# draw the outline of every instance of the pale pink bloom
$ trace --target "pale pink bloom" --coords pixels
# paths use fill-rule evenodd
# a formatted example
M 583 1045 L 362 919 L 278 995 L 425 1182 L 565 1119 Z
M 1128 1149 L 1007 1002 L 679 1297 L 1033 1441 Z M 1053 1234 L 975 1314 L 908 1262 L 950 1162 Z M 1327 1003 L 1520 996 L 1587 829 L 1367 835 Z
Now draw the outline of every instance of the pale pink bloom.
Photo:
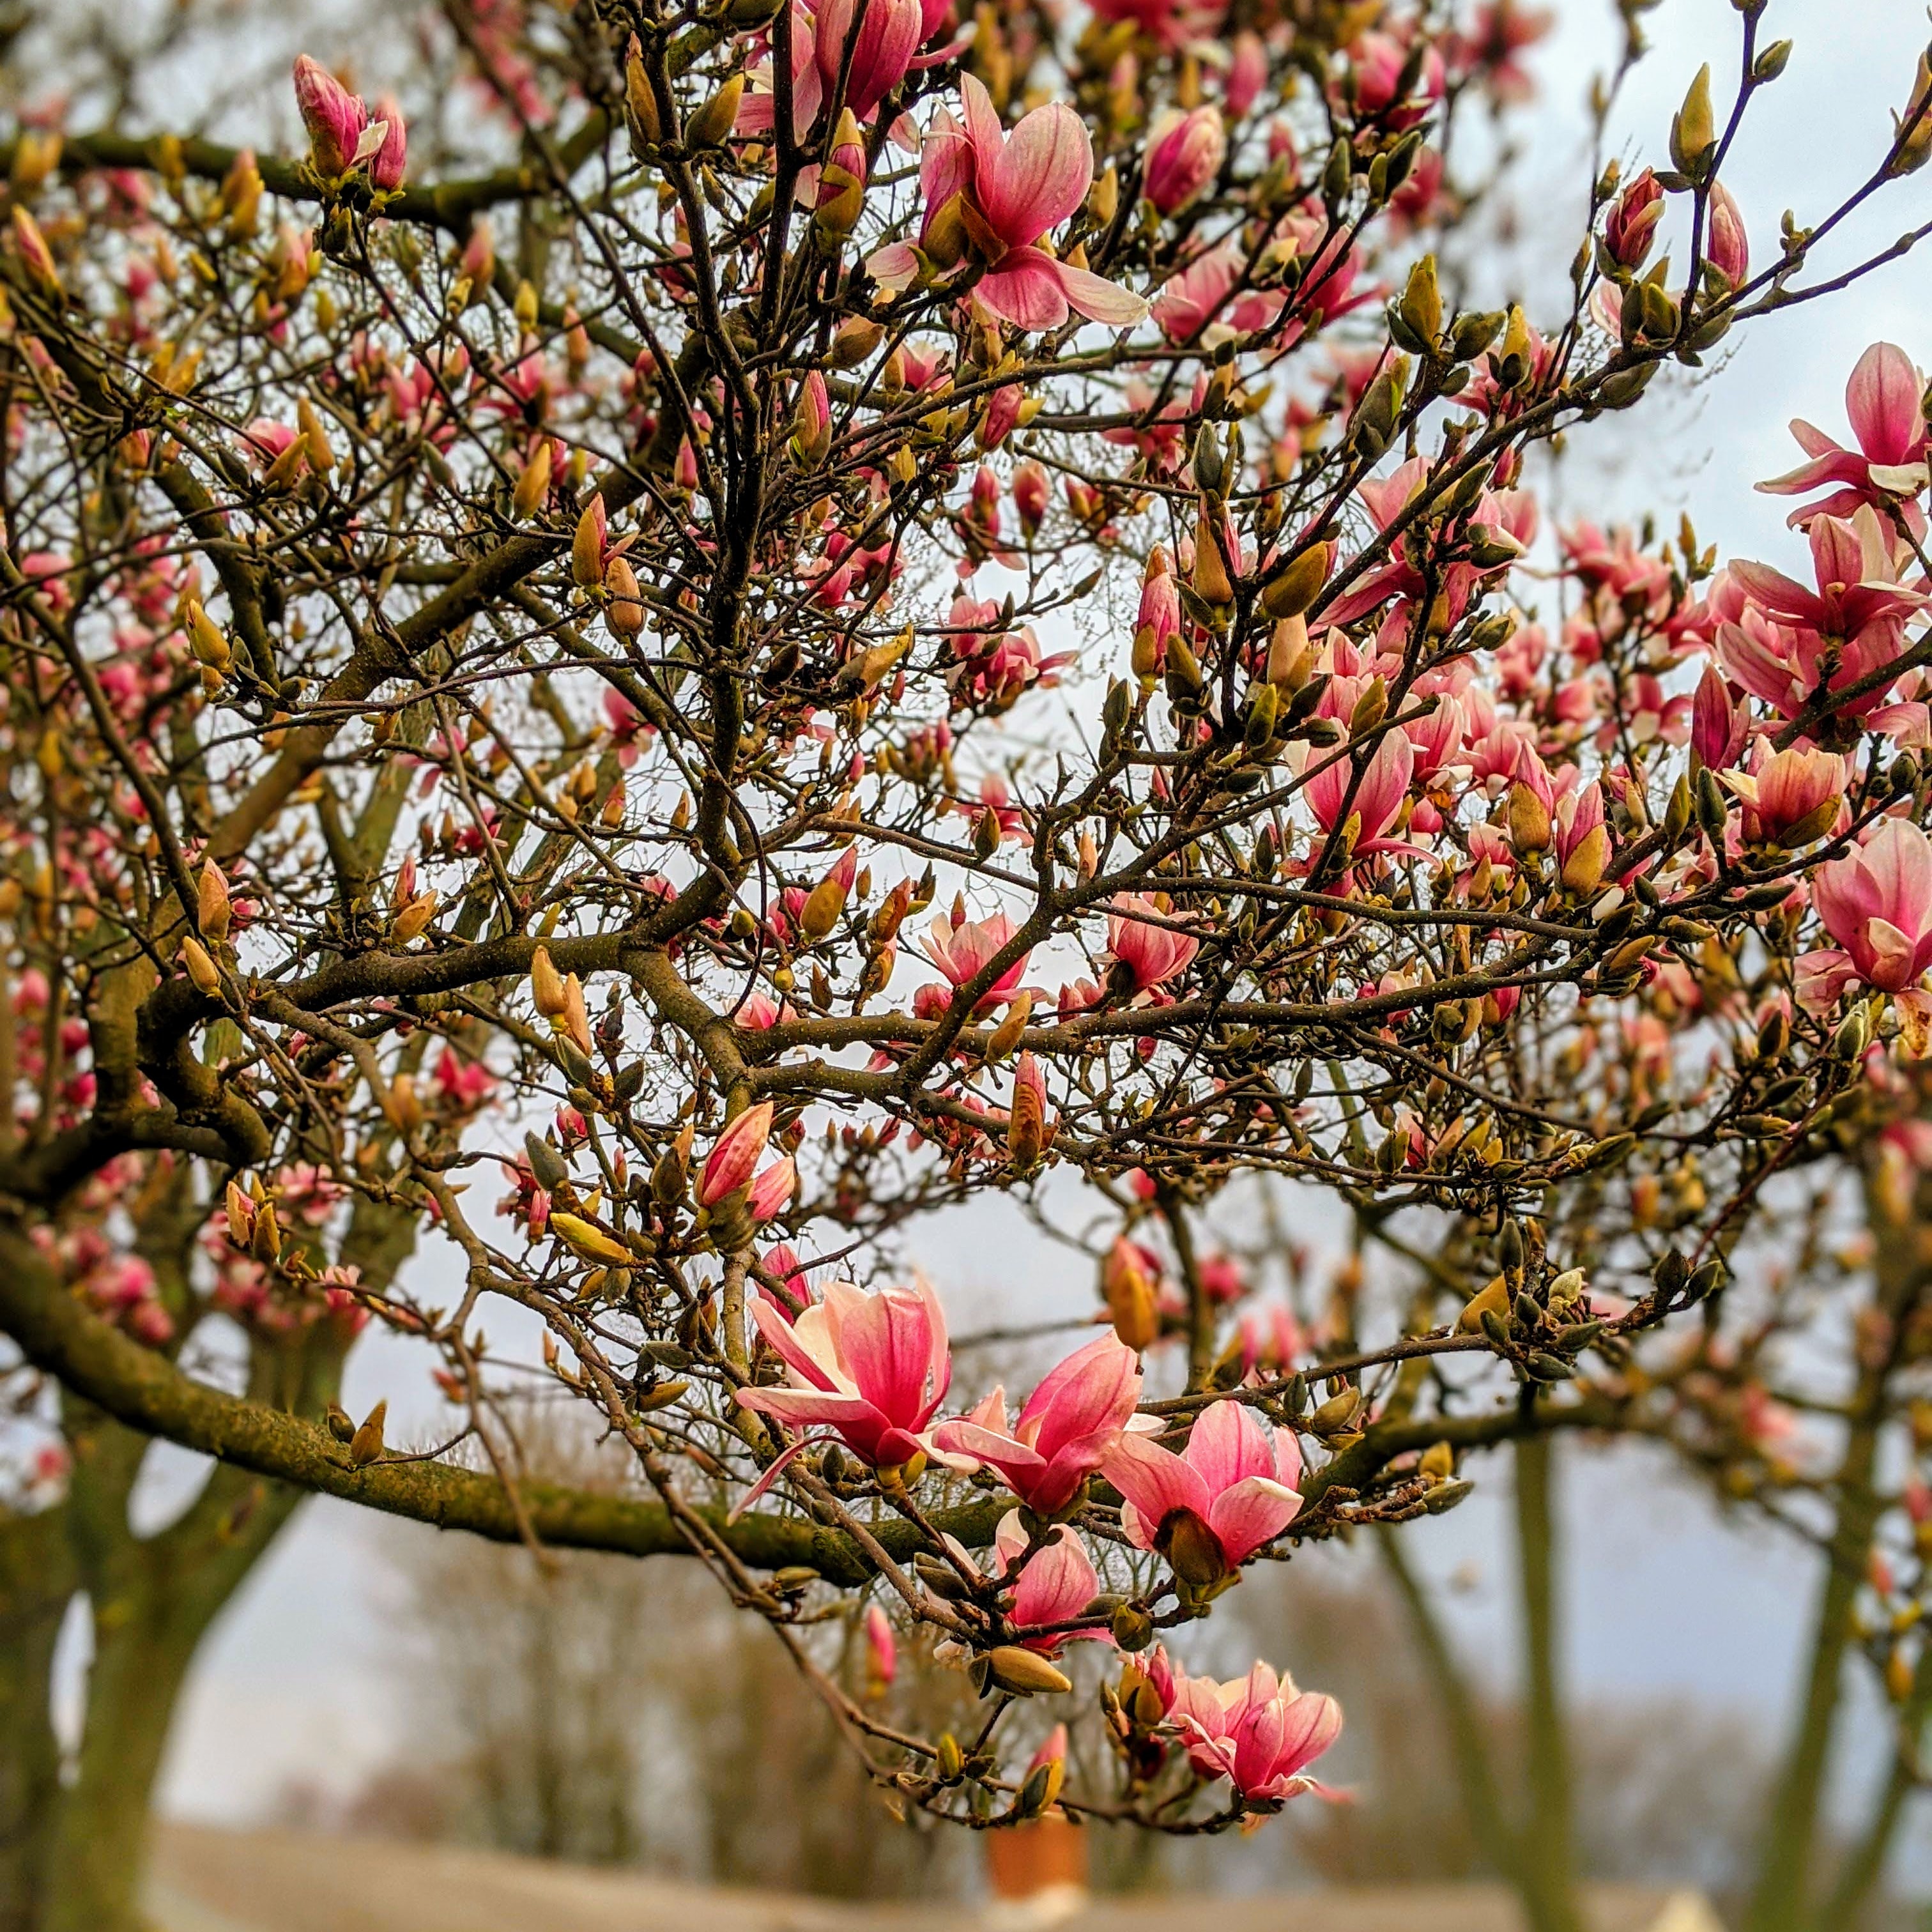
M 1749 560 L 1732 563 L 1730 574 L 1751 602 L 1781 622 L 1805 626 L 1832 638 L 1851 638 L 1870 623 L 1906 618 L 1928 601 L 1922 594 L 1900 586 L 1892 542 L 1874 510 L 1863 505 L 1846 520 L 1820 512 L 1810 518 L 1808 529 L 1816 590 L 1808 589 L 1771 566 Z
M 1453 52 L 1458 70 L 1479 73 L 1492 99 L 1504 104 L 1530 99 L 1534 90 L 1532 75 L 1519 56 L 1550 32 L 1556 18 L 1552 10 L 1526 7 L 1518 0 L 1492 0 L 1476 9 L 1466 34 L 1454 36 Z
M 1715 650 L 1720 666 L 1736 683 L 1792 718 L 1824 688 L 1836 691 L 1867 678 L 1902 654 L 1904 622 L 1928 601 L 1922 592 L 1902 586 L 1892 542 L 1875 510 L 1862 504 L 1848 522 L 1820 511 L 1806 526 L 1817 590 L 1811 591 L 1768 565 L 1742 560 L 1730 565 L 1729 574 L 1749 601 L 1739 620 L 1718 623 Z M 1886 703 L 1888 688 L 1878 684 L 1842 705 L 1842 716 L 1861 718 Z
M 1882 341 L 1869 347 L 1858 359 L 1846 388 L 1846 413 L 1858 448 L 1854 453 L 1804 419 L 1793 419 L 1790 428 L 1810 460 L 1790 472 L 1756 486 L 1765 493 L 1797 496 L 1829 487 L 1832 494 L 1794 511 L 1790 520 L 1796 526 L 1821 514 L 1849 517 L 1862 503 L 1881 508 L 1924 490 L 1927 482 L 1928 428 L 1921 407 L 1925 378 L 1901 348 Z M 1916 532 L 1924 532 L 1924 520 L 1916 502 L 1906 502 L 1904 510 Z
M 1125 1432 L 1102 1464 L 1103 1474 L 1123 1495 L 1122 1526 L 1136 1547 L 1161 1547 L 1179 1513 L 1190 1512 L 1217 1541 L 1227 1568 L 1232 1570 L 1282 1532 L 1300 1509 L 1301 1456 L 1294 1432 L 1267 1426 L 1240 1402 L 1223 1399 L 1210 1406 L 1196 1419 L 1184 1450 L 1178 1455 L 1140 1436 Z
M 749 1184 L 768 1138 L 773 1115 L 772 1102 L 764 1102 L 740 1113 L 724 1129 L 708 1156 L 700 1174 L 698 1200 L 701 1207 L 711 1208 Z
M 1292 1679 L 1258 1661 L 1246 1677 L 1220 1684 L 1207 1677 L 1173 1679 L 1169 1714 L 1186 1744 L 1190 1762 L 1205 1776 L 1227 1778 L 1243 1799 L 1276 1805 L 1320 1786 L 1301 1773 L 1334 1743 L 1342 1727 L 1342 1713 L 1335 1699 L 1322 1694 L 1298 1692 Z
M 922 239 L 937 213 L 956 195 L 964 196 L 977 223 L 968 222 L 968 235 L 986 265 L 971 294 L 975 305 L 991 319 L 1028 330 L 1058 328 L 1072 311 L 1112 327 L 1130 326 L 1148 313 L 1143 299 L 1089 272 L 1062 262 L 1038 244 L 1082 205 L 1092 182 L 1093 161 L 1088 130 L 1076 110 L 1063 102 L 1048 103 L 1025 116 L 1008 136 L 983 83 L 970 74 L 962 79 L 964 133 L 937 122 L 922 156 L 922 183 L 928 209 Z M 878 252 L 868 266 L 882 283 L 903 286 L 918 267 L 910 250 L 898 244 Z
M 1134 996 L 1155 990 L 1187 968 L 1200 948 L 1198 938 L 1165 924 L 1154 924 L 1151 920 L 1169 921 L 1172 918 L 1145 895 L 1127 893 L 1116 898 L 1108 916 L 1106 962 L 1126 974 Z
M 1812 884 L 1812 901 L 1827 931 L 1844 950 L 1837 955 L 1809 954 L 1800 965 L 1811 981 L 1835 981 L 1838 990 L 1852 976 L 1886 992 L 1898 992 L 1913 986 L 1932 964 L 1932 846 L 1924 832 L 1907 819 L 1886 818 L 1857 850 L 1820 867 Z
M 347 1190 L 313 1162 L 298 1162 L 284 1167 L 277 1178 L 275 1188 L 284 1221 L 296 1216 L 311 1226 L 319 1226 L 326 1222 L 338 1203 L 345 1196 Z
M 881 1688 L 891 1684 L 896 1675 L 896 1642 L 892 1626 L 882 1607 L 875 1603 L 868 1606 L 866 1614 L 865 1628 L 868 1656 L 868 1676 Z
M 926 931 L 922 948 L 956 990 L 968 985 L 1011 942 L 1014 930 L 1010 920 L 1003 913 L 977 922 L 940 915 Z M 982 1005 L 1006 998 L 1017 988 L 1028 956 L 1023 953 L 988 989 Z
M 1359 35 L 1347 50 L 1357 110 L 1364 118 L 1379 119 L 1384 127 L 1400 131 L 1421 124 L 1443 94 L 1447 76 L 1441 54 L 1432 40 L 1429 41 L 1420 74 L 1412 84 L 1414 91 L 1400 92 L 1413 43 L 1407 37 L 1373 30 Z
M 1359 816 L 1360 826 L 1354 850 L 1360 855 L 1384 850 L 1410 852 L 1414 848 L 1382 836 L 1400 811 L 1414 776 L 1414 748 L 1406 731 L 1394 729 L 1383 734 L 1357 782 L 1349 758 L 1328 752 L 1306 786 L 1310 806 L 1324 831 L 1334 831 L 1346 816 Z
M 1064 1524 L 1054 1526 L 1045 1544 L 1018 1570 L 1009 1615 L 1023 1646 L 1051 1656 L 1070 1640 L 1113 1641 L 1105 1628 L 1026 1636 L 1025 1630 L 1067 1622 L 1081 1616 L 1099 1592 L 1100 1580 L 1078 1534 Z M 1006 1513 L 996 1528 L 994 1550 L 995 1575 L 1010 1576 L 1030 1542 L 1017 1509 Z
M 1268 327 L 1280 314 L 1287 298 L 1280 290 L 1247 290 L 1229 298 L 1245 266 L 1245 256 L 1238 248 L 1224 244 L 1198 257 L 1165 284 L 1152 306 L 1153 317 L 1170 341 L 1183 342 L 1209 328 L 1244 333 Z M 1327 251 L 1304 275 L 1304 284 L 1331 255 Z
M 752 1313 L 764 1340 L 785 1364 L 790 1387 L 782 1389 L 755 1388 L 737 1390 L 738 1402 L 794 1427 L 827 1427 L 860 1460 L 875 1468 L 902 1465 L 934 1448 L 922 1435 L 950 1384 L 950 1351 L 944 1313 L 934 1292 L 922 1280 L 911 1288 L 887 1288 L 869 1294 L 843 1281 L 828 1283 L 823 1298 L 789 1322 L 763 1297 L 752 1302 Z M 786 1458 L 779 1459 L 745 1498 L 741 1509 L 770 1486 Z
M 297 105 L 310 140 L 310 158 L 317 173 L 328 178 L 340 176 L 355 164 L 358 148 L 369 121 L 364 103 L 345 88 L 319 63 L 305 54 L 298 57 L 292 68 Z
M 1143 187 L 1145 198 L 1163 215 L 1174 214 L 1194 201 L 1215 178 L 1226 154 L 1226 137 L 1220 110 L 1210 104 L 1182 115 L 1170 110 L 1156 119 L 1150 134 Z
M 824 0 L 816 12 L 794 0 L 790 20 L 793 112 L 795 138 L 802 142 L 822 112 L 834 118 L 842 106 L 862 122 L 871 121 L 879 104 L 895 89 L 911 67 L 918 48 L 930 34 L 920 0 Z M 773 125 L 776 103 L 767 70 L 760 68 L 761 85 L 743 98 L 736 124 L 744 134 L 767 133 Z M 842 98 L 838 87 L 842 70 L 847 77 Z
M 1142 1383 L 1138 1357 L 1111 1330 L 1066 1358 L 1040 1383 L 1012 1424 L 1008 1423 L 1004 1388 L 998 1386 L 964 1418 L 940 1424 L 933 1434 L 939 1447 L 994 1468 L 1010 1490 L 1040 1516 L 1051 1517 L 1065 1507 L 1134 1422 Z
M 1719 774 L 1721 782 L 1744 802 L 1748 808 L 1747 835 L 1761 838 L 1782 839 L 1796 826 L 1844 793 L 1846 778 L 1844 760 L 1836 754 L 1803 743 L 1769 754 L 1760 739 L 1754 770 L 1750 773 L 1726 770 Z

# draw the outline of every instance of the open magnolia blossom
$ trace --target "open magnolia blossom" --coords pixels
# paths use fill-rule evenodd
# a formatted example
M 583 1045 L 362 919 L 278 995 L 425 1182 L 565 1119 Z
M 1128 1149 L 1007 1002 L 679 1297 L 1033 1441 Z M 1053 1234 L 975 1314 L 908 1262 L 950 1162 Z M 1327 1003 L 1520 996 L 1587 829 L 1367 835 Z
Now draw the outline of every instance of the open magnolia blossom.
M 963 1418 L 942 1424 L 934 1434 L 938 1448 L 988 1466 L 1037 1515 L 1050 1517 L 1067 1508 L 1087 1478 L 1101 1467 L 1126 1432 L 1158 1430 L 1156 1420 L 1136 1414 L 1142 1382 L 1139 1360 L 1112 1331 L 1071 1354 L 1042 1381 L 1009 1426 L 1004 1388 L 997 1387 Z
M 1720 344 L 1892 259 L 1810 260 L 1850 208 L 1796 210 L 1778 246 L 1733 140 L 1783 68 L 1744 8 L 1735 94 L 1700 76 L 1635 166 L 1600 177 L 1562 299 L 1472 311 L 1448 298 L 1437 252 L 1470 241 L 1512 140 L 1452 136 L 1522 98 L 1539 24 L 1520 8 L 860 0 L 655 9 L 469 9 L 454 61 L 472 112 L 434 115 L 428 80 L 370 108 L 318 58 L 298 62 L 286 103 L 303 153 L 37 121 L 14 139 L 0 282 L 9 490 L 0 583 L 0 1005 L 10 1023 L 0 1174 L 0 1330 L 84 1405 L 277 1480 L 494 1536 L 684 1556 L 777 1633 L 895 1805 L 979 1827 L 1063 1810 L 1187 1833 L 1232 1828 L 1305 1792 L 1341 1714 L 1268 1666 L 1215 1684 L 1167 1663 L 1253 1566 L 1455 1506 L 1486 1448 L 1562 1429 L 1684 1433 L 1774 1467 L 1781 1415 L 1714 1301 L 1728 1264 L 1825 1162 L 1862 1160 L 1875 1199 L 1932 1162 L 1912 1100 L 1932 1024 L 1932 637 L 1924 385 L 1910 348 L 1878 343 L 1849 372 L 1847 446 L 1801 422 L 1793 527 L 1754 557 L 1542 501 L 1550 440 L 1670 399 Z M 368 1322 L 413 1346 L 451 1410 L 454 1460 L 395 1454 L 374 1416 L 331 1410 L 343 1352 Z M 581 1409 L 634 1465 L 635 1495 L 510 1486 L 512 1365 Z M 1076 1285 L 956 1336 L 933 1286 L 992 1274 L 1001 1197 Z M 1861 212 L 1932 155 L 1932 119 L 1902 46 L 1898 124 L 1870 129 Z M 219 1313 L 250 1336 L 248 1390 L 216 1384 L 190 1338 Z M 956 1737 L 920 1716 L 914 1688 L 935 1659 L 983 1709 Z M 1364 1252 L 1324 1273 L 1300 1188 L 1345 1204 Z M 1029 1698 L 1106 1744 L 1037 1752 Z M 1377 1299 L 1364 1255 L 1401 1262 L 1404 1292 Z M 497 1303 L 540 1338 L 506 1366 Z
M 743 1388 L 736 1392 L 740 1404 L 796 1427 L 830 1429 L 852 1454 L 874 1468 L 898 1468 L 934 1449 L 924 1432 L 950 1386 L 951 1369 L 944 1310 L 930 1285 L 922 1280 L 910 1290 L 887 1288 L 868 1295 L 843 1281 L 830 1283 L 821 1298 L 789 1320 L 766 1300 L 754 1303 L 752 1312 L 760 1335 L 786 1365 L 790 1389 Z
M 1220 1584 L 1280 1534 L 1300 1510 L 1301 1455 L 1293 1431 L 1269 1426 L 1240 1403 L 1224 1400 L 1209 1406 L 1195 1419 L 1184 1452 L 1178 1455 L 1143 1437 L 1123 1434 L 1102 1466 L 1124 1498 L 1122 1524 L 1131 1540 L 1143 1549 L 1159 1548 L 1168 1556 L 1180 1581 L 1197 1592 Z
M 1244 1802 L 1274 1805 L 1321 1786 L 1304 1768 L 1327 1751 L 1342 1732 L 1343 1715 L 1335 1700 L 1322 1694 L 1298 1691 L 1292 1680 L 1258 1660 L 1245 1677 L 1222 1683 L 1208 1678 L 1173 1677 L 1166 1691 L 1169 1720 L 1180 1732 L 1195 1767 L 1210 1777 L 1226 1778 Z

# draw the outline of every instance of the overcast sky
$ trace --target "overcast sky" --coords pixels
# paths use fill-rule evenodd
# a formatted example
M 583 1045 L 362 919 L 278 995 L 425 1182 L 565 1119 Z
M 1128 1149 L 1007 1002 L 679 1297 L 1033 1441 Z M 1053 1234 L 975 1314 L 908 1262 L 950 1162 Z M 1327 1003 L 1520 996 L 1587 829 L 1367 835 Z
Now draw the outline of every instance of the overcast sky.
M 311 1502 L 244 1589 L 204 1649 L 184 1700 L 164 1780 L 164 1803 L 178 1814 L 235 1821 L 259 1814 L 286 1774 L 319 1771 L 345 1786 L 399 1748 L 398 1699 L 381 1660 L 380 1534 L 347 1505 Z M 1814 1587 L 1810 1566 L 1765 1534 L 1724 1527 L 1686 1489 L 1646 1481 L 1624 1461 L 1572 1473 L 1587 1536 L 1573 1538 L 1568 1641 L 1580 1688 L 1628 1694 L 1676 1694 L 1782 1720 Z M 1569 507 L 1601 514 L 1694 507 L 1701 537 L 1791 567 L 1800 546 L 1783 526 L 1784 506 L 1749 488 L 1796 460 L 1785 421 L 1798 413 L 1837 430 L 1846 374 L 1869 341 L 1888 336 L 1927 362 L 1932 268 L 1916 258 L 1881 272 L 1851 297 L 1794 310 L 1760 325 L 1701 387 L 1677 389 L 1644 410 L 1642 436 L 1613 438 L 1618 461 L 1608 471 L 1580 466 L 1564 484 Z M 1869 166 L 1907 91 L 1926 16 L 1914 0 L 1770 0 L 1762 34 L 1793 38 L 1796 52 L 1726 170 L 1760 262 L 1774 251 L 1780 209 L 1815 218 Z M 1560 282 L 1574 241 L 1588 165 L 1580 151 L 1588 82 L 1614 51 L 1610 8 L 1601 0 L 1562 0 L 1558 34 L 1539 52 L 1544 104 L 1528 118 L 1517 260 Z M 1093 1291 L 1084 1271 L 996 1204 L 936 1233 L 922 1258 L 962 1305 L 1041 1317 L 1084 1312 Z M 1616 119 L 1618 152 L 1662 164 L 1668 120 L 1698 62 L 1710 58 L 1724 100 L 1735 64 L 1738 16 L 1725 0 L 1667 0 L 1648 20 L 1657 52 L 1628 85 Z M 1503 1496 L 1484 1494 L 1454 1516 L 1412 1532 L 1438 1575 L 1472 1564 L 1476 1584 L 1458 1593 L 1456 1617 L 1474 1646 L 1489 1648 L 1508 1582 L 1490 1554 Z M 412 1350 L 373 1335 L 353 1358 L 346 1401 L 354 1414 L 388 1396 L 393 1436 L 434 1426 L 438 1409 Z M 1846 240 L 1876 246 L 1925 214 L 1930 171 L 1896 192 Z

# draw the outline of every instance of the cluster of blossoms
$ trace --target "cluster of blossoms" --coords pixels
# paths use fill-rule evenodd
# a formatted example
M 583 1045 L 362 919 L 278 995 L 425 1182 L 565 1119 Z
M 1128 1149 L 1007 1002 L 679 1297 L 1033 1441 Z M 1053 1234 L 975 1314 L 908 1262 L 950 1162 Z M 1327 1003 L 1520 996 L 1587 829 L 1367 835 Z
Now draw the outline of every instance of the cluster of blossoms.
M 494 10 L 461 53 L 503 118 L 406 183 L 404 116 L 298 61 L 304 160 L 160 143 L 148 169 L 78 136 L 15 160 L 0 338 L 20 502 L 0 579 L 8 777 L 0 911 L 20 1026 L 0 1186 L 25 1233 L 0 1316 L 104 1407 L 144 1398 L 20 1312 L 70 1288 L 152 1352 L 178 1352 L 182 1328 L 129 1256 L 74 1228 L 86 1190 L 176 1175 L 205 1300 L 265 1337 L 380 1318 L 418 1339 L 467 1432 L 499 1426 L 482 1304 L 502 1295 L 542 1319 L 544 1372 L 630 1448 L 655 1502 L 626 1543 L 696 1556 L 807 1664 L 881 1782 L 937 1816 L 1024 1818 L 1052 1804 L 1179 1829 L 1221 1828 L 1305 1791 L 1340 1713 L 1264 1664 L 1231 1684 L 1180 1674 L 1164 1647 L 1260 1561 L 1455 1504 L 1462 1454 L 1528 1430 L 1633 1412 L 1652 1332 L 1709 1297 L 1780 1179 L 1891 1106 L 1932 1030 L 1924 386 L 1905 350 L 1879 344 L 1851 376 L 1851 449 L 1802 424 L 1790 553 L 1800 573 L 1588 522 L 1544 530 L 1537 452 L 1805 289 L 1810 228 L 1754 274 L 1747 211 L 1720 178 L 1735 131 L 1784 62 L 1756 50 L 1730 116 L 1694 81 L 1658 168 L 1599 179 L 1567 314 L 1455 310 L 1433 249 L 1468 192 L 1444 160 L 1456 117 L 1507 108 L 1542 22 L 1520 7 L 1225 8 L 1208 0 L 982 9 L 970 26 L 941 0 L 753 0 L 724 14 L 589 8 L 594 32 Z M 1003 1390 L 963 1391 L 938 1292 L 902 1280 L 930 1214 L 998 1190 L 1054 1216 L 1048 1172 L 1081 1183 L 1096 1328 L 1010 1416 Z M 1358 1274 L 1264 1300 L 1223 1192 L 1255 1177 L 1312 1184 L 1439 1230 L 1456 1262 L 1375 1334 Z M 1063 1792 L 1064 1748 L 1003 1773 L 1003 1700 L 972 1750 L 880 1720 L 913 1631 L 991 1701 L 1068 1696 L 1082 1654 L 1128 1654 L 1102 1703 L 1120 1790 Z M 868 1699 L 817 1662 L 826 1596 L 868 1590 Z M 454 1306 L 397 1282 L 394 1220 L 460 1255 Z M 1874 194 L 1932 152 L 1922 98 L 1875 145 Z M 328 1480 L 349 1494 L 383 1442 L 337 1413 Z M 616 1516 L 478 1506 L 477 1520 L 538 1536 Z M 487 1160 L 510 1180 L 493 1217 L 465 1177 Z M 1724 1372 L 1708 1348 L 1670 1387 Z

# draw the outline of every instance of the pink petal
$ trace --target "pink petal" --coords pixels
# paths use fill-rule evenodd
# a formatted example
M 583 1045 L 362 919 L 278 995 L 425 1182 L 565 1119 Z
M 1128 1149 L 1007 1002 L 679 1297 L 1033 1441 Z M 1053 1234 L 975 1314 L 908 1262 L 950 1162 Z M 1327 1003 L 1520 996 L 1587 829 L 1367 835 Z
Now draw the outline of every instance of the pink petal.
M 931 1366 L 931 1336 L 928 1311 L 918 1297 L 889 1289 L 865 1298 L 863 1306 L 847 1313 L 840 1332 L 840 1351 L 845 1366 L 860 1393 L 896 1425 L 914 1431 L 921 1426 L 930 1410 L 926 1406 L 926 1386 Z
M 1906 819 L 1892 818 L 1884 820 L 1860 849 L 1858 855 L 1876 890 L 1876 910 L 1916 935 L 1932 922 L 1932 844 L 1918 827 Z
M 1058 273 L 1064 296 L 1071 309 L 1092 320 L 1109 327 L 1130 327 L 1143 320 L 1148 314 L 1148 304 L 1142 297 L 1088 271 L 1062 263 L 1058 265 Z
M 1054 329 L 1066 320 L 1070 309 L 1060 278 L 1060 264 L 1036 249 L 1028 247 L 1011 249 L 998 266 L 988 272 L 972 290 L 973 302 L 989 318 L 1028 331 Z
M 748 1388 L 736 1392 L 739 1404 L 796 1426 L 820 1423 L 835 1426 L 875 1425 L 880 1419 L 874 1406 L 861 1397 L 815 1390 Z
M 1281 1533 L 1298 1513 L 1303 1500 L 1299 1494 L 1271 1477 L 1248 1477 L 1225 1491 L 1214 1501 L 1207 1520 L 1222 1545 L 1225 1557 L 1231 1566 L 1238 1566 Z
M 1031 1438 L 1042 1456 L 1050 1457 L 1066 1444 L 1107 1428 L 1123 1426 L 1138 1398 L 1141 1382 L 1138 1358 L 1111 1330 L 1064 1359 L 1042 1379 L 1020 1413 L 1015 1432 L 1023 1434 L 1031 1424 L 1037 1426 Z
M 1184 1454 L 1187 1462 L 1198 1472 L 1210 1496 L 1217 1496 L 1248 1477 L 1275 1476 L 1275 1450 L 1267 1427 L 1244 1405 L 1226 1398 L 1208 1406 L 1196 1419 Z
M 1054 102 L 1036 109 L 1021 120 L 988 170 L 982 148 L 976 178 L 978 196 L 988 225 L 1011 248 L 1028 244 L 1052 230 L 1081 206 L 1092 184 L 1092 153 L 1085 126 L 1077 112 L 1066 103 Z
M 884 245 L 866 260 L 866 272 L 883 287 L 900 291 L 910 286 L 919 273 L 920 265 L 912 246 L 902 242 Z
M 1826 615 L 1819 596 L 1770 566 L 1749 560 L 1739 560 L 1730 566 L 1732 577 L 1752 600 L 1769 611 L 1815 624 L 1824 621 Z
M 1031 1486 L 1030 1479 L 1045 1472 L 1046 1461 L 1036 1451 L 1006 1434 L 998 1433 L 963 1418 L 941 1423 L 932 1432 L 932 1439 L 940 1450 L 990 1465 L 1000 1472 L 1018 1494 Z
M 798 1328 L 812 1319 L 815 1310 L 807 1309 L 795 1322 L 788 1320 L 762 1297 L 753 1302 L 751 1312 L 762 1337 L 793 1370 L 815 1388 L 830 1391 L 836 1389 L 835 1377 L 811 1345 L 816 1341 L 829 1351 L 823 1316 L 801 1336 Z
M 1338 1701 L 1324 1694 L 1307 1692 L 1300 1694 L 1288 1702 L 1282 1752 L 1286 1762 L 1281 1768 L 1292 1773 L 1322 1755 L 1338 1738 L 1343 1727 L 1343 1714 Z
M 1102 1472 L 1138 1513 L 1148 1537 L 1141 1546 L 1148 1546 L 1162 1519 L 1176 1508 L 1190 1508 L 1207 1520 L 1212 1504 L 1208 1489 L 1196 1469 L 1180 1457 L 1142 1436 L 1125 1433 L 1102 1462 Z
M 1923 386 L 1917 369 L 1902 349 L 1882 341 L 1868 349 L 1855 367 L 1845 392 L 1847 413 L 1862 448 L 1872 461 L 1888 464 L 1904 463 L 1924 431 L 1919 408 Z
M 1012 1604 L 1012 1621 L 1022 1628 L 1058 1623 L 1076 1617 L 1098 1592 L 1098 1576 L 1080 1540 L 1066 1526 L 1060 1526 L 1047 1545 L 1033 1557 L 1021 1573 Z

